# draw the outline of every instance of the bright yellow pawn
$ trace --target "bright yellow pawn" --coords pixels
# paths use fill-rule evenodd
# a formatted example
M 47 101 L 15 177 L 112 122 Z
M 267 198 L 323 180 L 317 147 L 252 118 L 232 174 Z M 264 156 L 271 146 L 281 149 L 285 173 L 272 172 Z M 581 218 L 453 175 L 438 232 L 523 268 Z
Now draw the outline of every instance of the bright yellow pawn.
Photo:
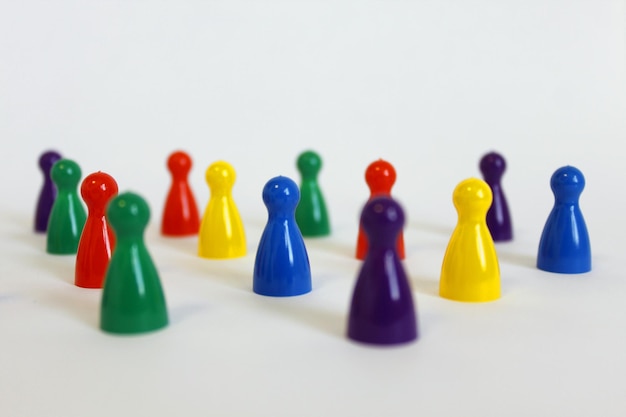
M 492 192 L 488 184 L 478 178 L 471 178 L 463 181 L 457 185 L 453 194 L 453 201 L 458 214 L 458 222 L 449 242 L 443 261 L 439 291 L 441 296 L 452 300 L 470 302 L 480 302 L 496 300 L 500 297 L 500 276 L 498 259 L 493 241 L 489 230 L 486 224 L 486 214 L 492 202 Z
M 210 189 L 210 198 L 202 219 L 199 235 L 198 253 L 200 257 L 217 259 L 234 258 L 244 256 L 246 252 L 246 240 L 243 225 L 237 208 L 232 195 L 232 189 L 236 176 L 235 169 L 228 163 L 221 160 L 210 165 L 206 171 L 206 181 Z

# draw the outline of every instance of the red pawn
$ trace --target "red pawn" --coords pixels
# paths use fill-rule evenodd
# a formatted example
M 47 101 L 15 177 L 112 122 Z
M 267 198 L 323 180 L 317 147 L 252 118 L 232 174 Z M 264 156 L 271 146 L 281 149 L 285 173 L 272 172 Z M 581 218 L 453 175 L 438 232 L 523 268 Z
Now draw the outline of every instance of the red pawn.
M 163 214 L 161 233 L 168 236 L 181 236 L 194 235 L 198 234 L 200 223 L 200 217 L 194 196 L 188 182 L 187 178 L 192 166 L 192 162 L 190 156 L 186 153 L 182 151 L 176 151 L 169 156 L 167 164 L 172 176 L 172 184 L 167 197 Z
M 81 194 L 88 208 L 88 216 L 81 235 L 77 252 L 75 271 L 75 285 L 86 288 L 102 288 L 106 272 L 115 242 L 114 234 L 105 217 L 105 211 L 107 204 L 118 192 L 118 185 L 112 176 L 102 172 L 98 172 L 88 175 L 81 184 Z
M 365 179 L 370 191 L 370 196 L 368 201 L 378 196 L 384 196 L 391 197 L 391 190 L 396 180 L 396 171 L 392 164 L 382 159 L 379 159 L 368 166 L 365 173 Z M 367 235 L 359 224 L 359 229 L 356 252 L 356 258 L 361 260 L 365 259 L 368 249 Z M 404 259 L 405 255 L 403 235 L 401 230 L 397 240 L 397 251 L 400 259 Z

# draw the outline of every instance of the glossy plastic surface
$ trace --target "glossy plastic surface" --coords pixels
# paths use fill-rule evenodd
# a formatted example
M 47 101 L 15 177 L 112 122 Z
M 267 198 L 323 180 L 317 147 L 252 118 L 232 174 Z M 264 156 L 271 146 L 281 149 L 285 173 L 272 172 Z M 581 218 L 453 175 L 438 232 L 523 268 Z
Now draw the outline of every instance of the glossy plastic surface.
M 46 251 L 51 254 L 76 254 L 83 228 L 87 217 L 85 209 L 78 194 L 77 188 L 81 177 L 81 170 L 76 162 L 66 159 L 61 159 L 54 164 L 51 170 L 51 178 L 57 189 L 58 193 L 51 210 L 48 226 Z
M 559 273 L 572 274 L 587 272 L 591 270 L 591 252 L 589 236 L 585 221 L 579 205 L 579 198 L 585 186 L 585 179 L 581 171 L 571 166 L 565 166 L 555 171 L 551 178 L 550 184 L 555 198 L 555 202 L 544 227 L 540 240 L 537 261 L 537 267 L 542 270 Z
M 487 225 L 491 233 L 493 240 L 497 242 L 502 241 L 509 241 L 513 239 L 512 223 L 506 198 L 501 185 L 501 179 L 506 169 L 506 162 L 503 156 L 495 152 L 491 152 L 482 157 L 479 166 L 485 180 L 492 190 L 493 200 L 486 216 Z
M 297 167 L 301 175 L 300 193 L 301 195 L 295 214 L 298 225 L 303 236 L 308 237 L 326 236 L 330 234 L 330 223 L 324 198 L 318 183 L 318 175 L 322 165 L 321 157 L 315 151 L 304 151 L 298 158 L 297 163 Z
M 81 195 L 88 208 L 88 216 L 80 238 L 75 265 L 75 285 L 86 288 L 102 288 L 106 272 L 112 253 L 115 241 L 113 232 L 105 216 L 105 210 L 108 203 L 118 192 L 118 186 L 113 177 L 103 172 L 97 172 L 86 176 L 81 185 Z
M 382 159 L 380 159 L 371 163 L 367 168 L 365 172 L 365 180 L 370 190 L 370 195 L 369 200 L 377 196 L 391 196 L 391 190 L 396 180 L 396 171 L 392 164 Z M 359 230 L 357 239 L 356 258 L 363 260 L 368 250 L 368 238 L 361 225 L 359 225 Z M 403 233 L 401 230 L 398 236 L 397 246 L 398 254 L 401 260 L 405 258 Z
M 125 334 L 141 333 L 160 329 L 168 324 L 168 314 L 164 295 L 158 273 L 144 243 L 143 234 L 150 218 L 150 210 L 144 199 L 134 193 L 122 193 L 111 200 L 107 208 L 107 217 L 116 234 L 116 246 L 108 268 L 102 295 L 100 328 L 107 332 Z
M 312 288 L 310 266 L 307 252 L 303 238 L 296 222 L 294 212 L 300 198 L 300 194 L 296 183 L 287 177 L 279 176 L 268 181 L 263 190 L 263 199 L 268 211 L 268 220 L 260 240 L 255 260 L 253 278 L 253 291 L 258 294 L 277 297 L 294 296 L 310 292 Z
M 188 182 L 188 175 L 192 167 L 192 161 L 190 156 L 186 153 L 182 151 L 175 151 L 168 158 L 167 165 L 172 177 L 172 182 L 165 203 L 161 227 L 161 234 L 168 236 L 182 236 L 197 235 L 200 227 L 200 217 L 195 198 Z
M 458 221 L 447 247 L 443 262 L 440 280 L 440 295 L 451 300 L 470 302 L 480 302 L 496 300 L 501 296 L 499 265 L 494 243 L 486 223 L 486 213 L 492 202 L 492 193 L 488 183 L 476 178 L 471 178 L 463 181 L 457 185 L 453 194 L 453 201 L 458 214 Z
M 35 215 L 34 228 L 35 232 L 45 233 L 47 230 L 50 213 L 57 194 L 56 188 L 50 177 L 50 172 L 52 167 L 57 161 L 61 159 L 61 155 L 55 151 L 47 151 L 40 156 L 39 161 L 39 166 L 43 174 L 44 181 L 38 197 Z
M 206 179 L 211 195 L 203 216 L 199 234 L 198 253 L 200 257 L 218 259 L 242 257 L 246 254 L 246 241 L 243 224 L 238 210 L 232 195 L 232 190 L 236 177 L 235 169 L 228 163 L 223 161 L 218 161 L 209 166 L 206 172 Z
M 410 342 L 418 337 L 417 320 L 410 286 L 404 269 L 397 252 L 397 238 L 404 224 L 404 214 L 400 205 L 389 197 L 381 196 L 372 199 L 365 205 L 361 217 L 361 222 L 370 242 L 369 250 L 360 270 L 352 297 L 348 323 L 348 337 L 359 342 L 386 345 Z

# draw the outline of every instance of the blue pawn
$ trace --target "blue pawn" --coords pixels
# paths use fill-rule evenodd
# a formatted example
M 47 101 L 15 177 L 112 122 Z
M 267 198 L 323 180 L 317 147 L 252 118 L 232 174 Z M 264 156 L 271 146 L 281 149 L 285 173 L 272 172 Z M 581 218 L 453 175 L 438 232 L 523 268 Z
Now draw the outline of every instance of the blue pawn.
M 286 177 L 279 176 L 268 181 L 264 187 L 262 197 L 268 211 L 268 221 L 261 238 L 255 260 L 253 280 L 253 291 L 258 294 L 279 297 L 300 295 L 310 292 L 312 287 L 309 260 L 304 241 L 295 219 L 295 211 L 301 194 L 295 182 Z
M 555 197 L 555 204 L 545 224 L 539 244 L 537 263 L 539 269 L 551 272 L 571 274 L 587 272 L 591 270 L 591 254 L 588 231 L 579 204 L 579 197 L 585 186 L 585 180 L 583 175 L 576 167 L 566 166 L 555 171 L 551 178 L 551 187 Z

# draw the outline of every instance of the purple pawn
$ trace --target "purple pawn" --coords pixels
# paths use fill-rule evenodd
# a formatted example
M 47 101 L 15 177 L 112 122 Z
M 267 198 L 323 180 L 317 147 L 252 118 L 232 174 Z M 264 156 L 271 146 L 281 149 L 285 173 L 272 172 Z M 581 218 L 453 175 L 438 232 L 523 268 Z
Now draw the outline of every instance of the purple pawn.
M 405 343 L 417 339 L 418 335 L 416 315 L 410 285 L 397 251 L 396 242 L 404 224 L 404 214 L 402 208 L 391 197 L 382 196 L 371 199 L 365 206 L 361 215 L 361 223 L 369 242 L 369 248 L 357 279 L 352 298 L 348 324 L 348 337 L 356 341 L 370 344 L 387 345 Z
M 44 176 L 44 182 L 40 192 L 37 204 L 35 218 L 35 231 L 43 233 L 47 231 L 49 215 L 57 194 L 56 188 L 50 177 L 50 172 L 52 167 L 57 161 L 61 159 L 61 155 L 55 151 L 47 151 L 40 156 L 39 161 L 39 166 Z
M 501 178 L 506 168 L 506 163 L 504 158 L 499 154 L 494 151 L 483 156 L 480 162 L 480 169 L 483 175 L 485 182 L 490 186 L 493 196 L 492 204 L 486 216 L 486 222 L 494 241 L 510 241 L 513 237 L 511 219 L 506 199 L 501 186 Z

